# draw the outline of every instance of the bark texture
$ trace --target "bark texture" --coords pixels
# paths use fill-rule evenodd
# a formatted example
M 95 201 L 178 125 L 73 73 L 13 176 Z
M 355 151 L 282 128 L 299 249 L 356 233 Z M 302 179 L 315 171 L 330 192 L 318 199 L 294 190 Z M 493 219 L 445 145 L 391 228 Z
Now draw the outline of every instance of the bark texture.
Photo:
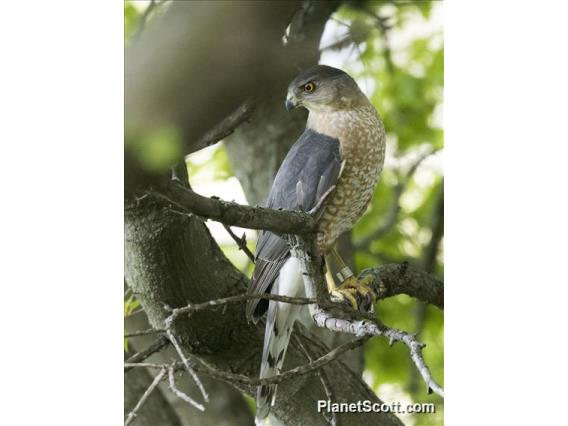
M 163 329 L 163 322 L 168 314 L 166 306 L 177 307 L 241 293 L 246 289 L 247 278 L 232 266 L 219 249 L 203 222 L 195 217 L 182 216 L 150 200 L 142 200 L 138 206 L 127 207 L 125 230 L 126 269 L 127 281 L 141 302 L 152 326 Z M 196 313 L 190 318 L 181 318 L 176 324 L 176 334 L 187 353 L 199 357 L 216 368 L 252 376 L 258 376 L 263 335 L 263 324 L 254 326 L 246 322 L 243 304 L 227 306 L 223 311 L 205 311 Z M 279 386 L 278 403 L 274 409 L 275 416 L 284 424 L 326 424 L 325 418 L 316 411 L 316 399 L 327 399 L 321 384 L 315 375 L 306 375 L 294 380 L 287 381 Z M 358 376 L 351 372 L 343 362 L 337 360 L 324 368 L 338 402 L 363 400 L 380 401 Z M 396 425 L 401 423 L 393 415 L 363 414 L 349 414 L 349 425 L 363 424 Z M 287 355 L 285 369 L 306 363 L 306 359 L 299 348 L 292 344 Z M 320 348 L 306 339 L 303 344 L 317 357 L 324 354 Z M 252 396 L 256 389 L 240 385 L 241 390 Z

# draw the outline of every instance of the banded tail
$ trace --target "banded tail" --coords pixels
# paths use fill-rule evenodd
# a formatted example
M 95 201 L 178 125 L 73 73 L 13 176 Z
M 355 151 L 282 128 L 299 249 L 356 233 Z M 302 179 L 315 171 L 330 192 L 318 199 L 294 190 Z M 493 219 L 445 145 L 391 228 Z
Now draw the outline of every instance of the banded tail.
M 301 306 L 280 302 L 270 301 L 267 316 L 260 374 L 260 378 L 266 378 L 276 375 L 281 372 L 293 325 L 299 313 Z M 298 260 L 291 256 L 283 266 L 271 290 L 271 294 L 275 294 L 295 297 L 304 295 L 302 278 L 300 272 Z M 256 402 L 257 408 L 255 421 L 257 425 L 262 425 L 275 401 L 277 385 L 258 386 Z

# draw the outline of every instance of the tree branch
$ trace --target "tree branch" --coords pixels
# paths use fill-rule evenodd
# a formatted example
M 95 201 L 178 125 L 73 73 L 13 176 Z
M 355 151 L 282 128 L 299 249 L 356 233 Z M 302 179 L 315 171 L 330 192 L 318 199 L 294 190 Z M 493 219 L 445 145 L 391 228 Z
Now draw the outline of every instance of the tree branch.
M 322 272 L 321 268 L 314 267 L 315 247 L 307 248 L 305 241 L 297 237 L 297 247 L 292 248 L 294 255 L 302 260 L 304 279 L 308 300 L 304 299 L 301 303 L 309 304 L 313 320 L 317 325 L 328 329 L 363 336 L 380 336 L 387 337 L 390 343 L 397 341 L 405 343 L 409 348 L 411 358 L 430 389 L 443 397 L 443 389 L 434 381 L 428 368 L 423 360 L 421 351 L 423 344 L 417 341 L 414 336 L 402 331 L 389 328 L 373 320 L 363 321 L 336 317 L 323 309 L 330 307 L 329 293 L 321 291 L 317 292 L 311 277 L 319 277 L 321 281 Z M 443 282 L 428 274 L 410 268 L 408 264 L 384 266 L 363 271 L 362 276 L 372 275 L 374 279 L 372 286 L 379 299 L 402 293 L 410 295 L 443 309 Z M 284 212 L 265 210 L 256 216 L 250 217 L 251 209 L 259 209 L 199 196 L 189 189 L 182 187 L 174 182 L 171 187 L 176 189 L 178 195 L 186 196 L 191 204 L 192 212 L 223 221 L 238 220 L 249 226 L 263 228 L 259 223 L 264 221 L 263 212 L 283 213 Z M 172 331 L 173 322 L 181 314 L 194 312 L 206 308 L 244 300 L 248 295 L 242 295 L 219 301 L 212 301 L 200 304 L 197 308 L 193 305 L 173 310 L 171 315 L 165 321 L 168 337 L 176 349 L 186 368 L 199 386 L 198 379 L 185 356 Z M 188 208 L 176 201 L 166 198 L 170 202 L 181 208 Z M 416 162 L 408 173 L 412 174 L 420 162 Z M 248 210 L 249 215 L 244 219 L 242 210 Z M 317 304 L 312 304 L 316 295 Z M 205 391 L 202 389 L 203 396 L 207 399 Z M 313 221 L 311 216 L 305 215 Z
M 236 296 L 242 297 L 246 289 L 247 278 L 243 275 L 224 257 L 202 221 L 197 216 L 175 214 L 161 203 L 157 203 L 149 196 L 137 203 L 126 204 L 134 208 L 126 210 L 125 242 L 126 248 L 126 280 L 147 314 L 150 324 L 156 328 L 164 328 L 164 321 L 174 312 L 166 306 L 174 308 L 190 305 L 195 306 L 213 300 Z M 196 358 L 217 369 L 257 378 L 260 355 L 257 348 L 261 346 L 264 333 L 262 324 L 254 325 L 246 321 L 244 303 L 227 303 L 222 308 L 222 314 L 210 308 L 187 315 L 179 315 L 173 325 L 173 332 L 184 353 L 189 357 Z M 285 423 L 296 424 L 307 421 L 314 425 L 325 425 L 325 419 L 301 396 L 307 392 L 320 399 L 327 398 L 318 382 L 304 374 L 281 383 L 280 395 L 285 395 L 273 409 L 275 416 Z M 351 400 L 366 399 L 381 403 L 380 399 L 372 393 L 359 376 L 350 373 L 344 363 L 336 359 L 323 367 L 336 393 L 338 400 Z M 355 413 L 350 416 L 351 425 L 400 425 L 400 421 L 390 413 L 373 414 L 367 413 Z M 294 344 L 288 348 L 285 368 L 306 364 L 304 357 Z M 253 396 L 257 390 L 251 385 L 236 382 L 236 388 Z M 319 356 L 326 355 L 317 348 L 310 344 Z
M 174 347 L 180 358 L 181 359 L 186 371 L 188 372 L 197 386 L 201 393 L 205 402 L 209 402 L 209 396 L 204 387 L 202 383 L 194 370 L 189 364 L 188 360 L 185 355 L 182 349 L 171 328 L 171 322 L 166 322 L 166 331 L 168 338 Z M 194 402 L 194 406 L 202 411 L 203 411 L 203 405 Z
M 310 373 L 322 368 L 335 360 L 346 352 L 362 345 L 369 338 L 365 336 L 356 338 L 335 348 L 324 355 L 312 361 L 279 374 L 264 378 L 251 377 L 217 369 L 205 363 L 196 357 L 192 357 L 186 360 L 193 370 L 207 374 L 214 378 L 219 379 L 232 384 L 244 384 L 252 386 L 275 384 L 280 384 L 285 381 Z M 168 364 L 146 363 L 125 363 L 125 368 L 133 368 L 137 367 L 156 368 L 161 369 L 168 368 Z M 184 370 L 184 361 L 175 363 L 176 370 Z
M 328 401 L 337 401 L 335 396 L 326 374 L 322 369 L 318 369 L 316 373 L 321 382 Z M 308 350 L 303 344 L 297 334 L 293 334 L 294 339 L 296 343 L 308 360 L 309 362 L 313 362 L 313 359 Z M 334 411 L 330 414 L 332 415 L 331 419 L 326 418 L 329 422 L 331 426 L 340 426 L 339 415 Z
M 151 355 L 167 346 L 169 343 L 168 339 L 164 336 L 161 336 L 145 350 L 137 353 L 132 356 L 125 361 L 127 363 L 135 363 L 143 361 Z M 125 368 L 126 373 L 129 369 Z
M 323 384 L 326 395 L 331 394 L 328 382 L 319 370 L 349 350 L 360 346 L 371 336 L 382 336 L 389 339 L 390 345 L 399 340 L 408 346 L 412 360 L 430 389 L 443 397 L 443 389 L 434 381 L 421 353 L 424 345 L 416 340 L 415 336 L 403 331 L 386 327 L 373 317 L 367 316 L 365 320 L 358 320 L 334 317 L 320 306 L 338 307 L 325 300 L 318 306 L 315 298 L 297 298 L 270 294 L 256 295 L 243 294 L 196 304 L 192 304 L 185 307 L 173 309 L 165 321 L 165 330 L 169 339 L 178 352 L 181 362 L 174 365 L 177 369 L 182 368 L 191 375 L 207 401 L 207 395 L 196 375 L 196 371 L 201 371 L 215 378 L 231 383 L 239 383 L 255 386 L 269 384 L 277 384 L 289 379 L 316 371 Z M 209 366 L 197 358 L 185 355 L 172 331 L 175 320 L 183 315 L 190 315 L 199 311 L 216 308 L 229 304 L 244 302 L 252 298 L 266 299 L 301 305 L 308 304 L 316 325 L 335 331 L 353 334 L 360 337 L 342 345 L 315 360 L 310 358 L 308 363 L 271 377 L 260 379 L 223 371 Z M 438 280 L 430 280 L 429 274 L 413 270 L 406 264 L 400 265 L 389 265 L 365 271 L 360 276 L 372 275 L 376 278 L 373 284 L 380 298 L 384 298 L 403 293 L 419 298 L 424 297 L 420 287 L 435 287 L 443 294 L 443 284 Z M 164 364 L 141 363 L 141 361 L 164 345 L 162 337 L 146 350 L 130 358 L 125 364 L 125 372 L 134 367 L 145 367 L 167 369 L 170 379 L 170 387 L 173 391 L 172 383 L 173 373 L 172 367 Z M 191 404 L 199 408 L 203 406 L 191 399 Z M 313 286 L 312 278 L 307 278 L 309 287 Z M 338 425 L 338 420 L 335 416 L 331 422 Z M 440 301 L 433 300 L 434 304 L 440 304 Z M 362 315 L 354 311 L 352 315 Z M 443 308 L 443 296 L 441 306 Z M 175 392 L 181 398 L 187 400 Z
M 270 300 L 287 303 L 301 305 L 313 304 L 317 301 L 313 298 L 293 297 L 292 297 L 267 293 L 265 294 L 242 294 L 213 300 L 198 304 L 191 304 L 181 308 L 172 309 L 170 316 L 166 320 L 166 325 L 169 323 L 173 323 L 178 317 L 184 314 L 191 314 L 206 309 L 216 307 L 220 307 L 227 304 L 237 303 L 246 301 L 250 299 L 261 299 Z
M 314 256 L 314 241 L 307 240 L 297 237 L 291 253 L 299 260 L 303 277 L 306 295 L 311 298 L 316 297 L 318 303 L 308 305 L 313 321 L 319 326 L 333 331 L 347 333 L 359 336 L 380 336 L 388 338 L 390 345 L 397 341 L 403 342 L 409 349 L 411 358 L 424 380 L 432 391 L 443 397 L 443 389 L 436 383 L 423 359 L 422 352 L 424 344 L 417 341 L 415 337 L 406 332 L 385 326 L 372 316 L 353 311 L 351 318 L 345 318 L 345 315 L 336 315 L 323 308 L 328 302 L 329 295 L 326 289 L 323 274 L 323 270 L 319 256 Z M 385 280 L 385 273 L 373 282 L 374 289 L 379 295 L 388 288 L 380 283 Z M 406 275 L 407 267 L 403 266 L 398 275 Z M 364 315 L 365 320 L 357 320 L 352 318 Z M 411 286 L 412 292 L 418 294 L 416 287 Z M 409 273 L 407 280 L 411 277 L 417 275 Z
M 440 244 L 444 233 L 444 187 L 443 180 L 439 190 L 440 191 L 438 196 L 432 217 L 431 230 L 431 236 L 430 240 L 425 248 L 422 262 L 422 266 L 425 271 L 432 273 L 436 272 L 436 261 Z
M 339 346 L 316 360 L 274 376 L 261 379 L 253 378 L 238 374 L 221 371 L 213 368 L 196 358 L 190 359 L 184 355 L 175 338 L 172 342 L 178 351 L 182 362 L 175 365 L 179 368 L 183 366 L 195 379 L 195 371 L 201 371 L 219 379 L 232 383 L 238 383 L 259 386 L 257 385 L 278 384 L 289 379 L 312 372 L 328 364 L 347 351 L 360 346 L 371 336 L 381 336 L 388 339 L 391 346 L 394 342 L 403 342 L 409 349 L 411 358 L 430 389 L 439 395 L 443 397 L 444 393 L 442 389 L 433 378 L 423 358 L 422 351 L 424 344 L 417 341 L 415 336 L 400 330 L 385 326 L 375 319 L 356 320 L 348 318 L 338 318 L 325 311 L 314 303 L 310 303 L 312 318 L 318 326 L 334 331 L 352 334 L 358 336 L 358 338 Z M 246 300 L 232 297 L 219 302 L 213 301 L 199 305 L 194 311 L 233 302 Z M 165 364 L 139 363 L 126 362 L 125 368 L 139 367 L 166 368 Z M 167 322 L 168 331 L 176 317 L 172 316 L 193 311 L 191 306 L 174 310 Z M 308 280 L 310 286 L 314 286 L 304 274 L 304 281 Z M 168 332 L 170 339 L 172 335 Z
M 168 186 L 167 195 L 157 192 L 149 192 L 152 196 L 168 203 L 187 213 L 192 213 L 202 217 L 212 219 L 229 226 L 236 226 L 251 229 L 268 230 L 278 234 L 287 234 L 291 233 L 304 234 L 315 231 L 315 222 L 312 216 L 306 213 L 271 209 L 260 207 L 253 207 L 225 201 L 215 197 L 208 198 L 200 195 L 174 181 Z
M 379 299 L 383 299 L 401 294 L 405 294 L 419 300 L 433 305 L 443 310 L 444 306 L 444 286 L 443 281 L 433 275 L 415 268 L 406 262 L 399 264 L 389 264 L 363 270 L 359 276 L 361 278 L 369 275 L 373 276 L 374 280 L 372 286 L 375 290 Z
M 195 144 L 194 150 L 196 151 L 212 145 L 231 135 L 235 130 L 239 126 L 250 119 L 255 109 L 255 105 L 251 100 L 247 100 L 240 105 L 236 110 L 232 112 L 219 123 L 200 138 Z
M 254 255 L 250 250 L 247 245 L 246 239 L 246 235 L 244 232 L 242 237 L 238 237 L 232 230 L 229 225 L 224 224 L 223 225 L 226 230 L 236 243 L 239 249 L 240 250 L 244 252 L 249 259 L 253 264 L 255 263 L 255 259 Z
M 410 356 L 412 360 L 428 386 L 428 389 L 443 397 L 444 393 L 443 389 L 433 378 L 430 371 L 423 358 L 422 349 L 426 345 L 416 340 L 415 336 L 403 331 L 385 326 L 376 320 L 357 320 L 341 318 L 337 318 L 317 306 L 312 310 L 312 318 L 317 325 L 328 329 L 334 331 L 352 334 L 358 336 L 381 336 L 388 339 L 391 346 L 394 342 L 402 342 L 409 348 Z
M 176 387 L 175 382 L 174 371 L 174 367 L 171 365 L 167 367 L 169 383 L 169 387 L 172 392 L 181 399 L 187 402 L 194 407 L 201 411 L 205 410 L 204 406 L 195 401 L 190 397 L 186 394 L 182 392 Z
M 126 333 L 123 338 L 129 338 L 143 336 L 154 334 L 162 333 L 166 330 L 160 329 L 155 329 L 151 328 L 149 329 L 143 330 L 130 333 Z
M 154 379 L 153 381 L 144 393 L 136 405 L 133 409 L 128 415 L 125 421 L 124 425 L 127 426 L 134 420 L 138 412 L 144 404 L 150 395 L 158 385 L 165 375 L 167 370 L 164 367 Z

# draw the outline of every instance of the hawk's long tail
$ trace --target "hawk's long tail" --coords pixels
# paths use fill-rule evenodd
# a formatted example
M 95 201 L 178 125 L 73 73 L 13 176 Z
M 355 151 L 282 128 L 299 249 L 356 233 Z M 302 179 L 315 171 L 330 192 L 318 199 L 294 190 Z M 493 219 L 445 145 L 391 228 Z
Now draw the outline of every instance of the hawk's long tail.
M 300 306 L 281 302 L 270 301 L 267 316 L 260 374 L 260 378 L 270 377 L 280 373 L 292 330 L 294 322 L 298 315 Z M 276 294 L 296 297 L 304 295 L 302 278 L 300 272 L 298 260 L 291 256 L 283 266 L 272 288 L 271 293 Z M 268 416 L 270 409 L 274 404 L 276 395 L 277 385 L 266 385 L 258 387 L 256 400 L 257 408 L 255 421 L 257 425 L 262 424 L 264 419 Z

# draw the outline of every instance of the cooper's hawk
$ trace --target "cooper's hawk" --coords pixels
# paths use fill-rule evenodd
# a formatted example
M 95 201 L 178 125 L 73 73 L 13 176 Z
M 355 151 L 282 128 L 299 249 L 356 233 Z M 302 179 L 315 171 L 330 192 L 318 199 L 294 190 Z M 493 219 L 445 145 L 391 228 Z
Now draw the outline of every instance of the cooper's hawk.
M 302 105 L 309 110 L 306 129 L 287 154 L 276 176 L 268 198 L 268 208 L 309 211 L 318 210 L 317 249 L 326 262 L 328 287 L 332 295 L 350 302 L 355 309 L 363 298 L 367 304 L 374 302 L 374 294 L 367 289 L 368 282 L 358 282 L 335 251 L 335 244 L 340 234 L 352 228 L 365 211 L 370 201 L 384 161 L 385 145 L 385 130 L 378 113 L 350 76 L 341 70 L 327 66 L 316 66 L 303 72 L 289 84 L 285 107 L 289 110 Z M 262 231 L 257 242 L 255 267 L 248 294 L 270 293 L 291 296 L 300 296 L 305 294 L 298 261 L 290 253 L 290 247 L 284 239 L 270 232 Z M 260 375 L 261 379 L 280 373 L 293 324 L 300 309 L 297 305 L 250 298 L 247 304 L 247 317 L 255 322 L 268 310 Z M 275 401 L 276 385 L 259 386 L 257 397 L 257 423 L 265 418 Z M 337 288 L 330 273 L 331 268 L 330 255 L 334 256 L 341 270 L 338 275 L 342 282 Z

